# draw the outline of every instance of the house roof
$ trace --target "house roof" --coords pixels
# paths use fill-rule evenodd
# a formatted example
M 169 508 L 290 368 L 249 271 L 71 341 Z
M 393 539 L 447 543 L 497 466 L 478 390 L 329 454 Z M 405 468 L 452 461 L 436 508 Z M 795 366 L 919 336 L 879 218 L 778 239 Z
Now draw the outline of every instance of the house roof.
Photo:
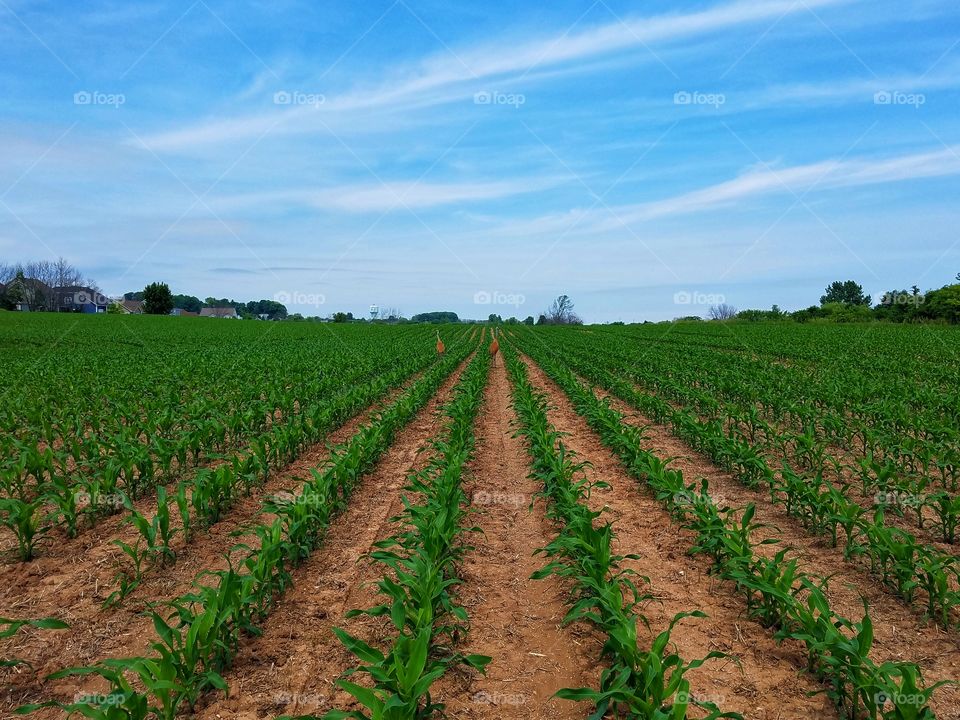
M 235 307 L 206 307 L 201 309 L 200 314 L 201 317 L 237 317 L 237 313 Z
M 143 300 L 130 300 L 124 299 L 119 304 L 129 313 L 142 313 L 143 309 Z
M 37 279 L 28 277 L 21 278 L 15 278 L 8 284 L 11 287 L 16 284 L 28 289 L 39 291 L 44 294 L 50 291 L 52 289 L 47 284 Z

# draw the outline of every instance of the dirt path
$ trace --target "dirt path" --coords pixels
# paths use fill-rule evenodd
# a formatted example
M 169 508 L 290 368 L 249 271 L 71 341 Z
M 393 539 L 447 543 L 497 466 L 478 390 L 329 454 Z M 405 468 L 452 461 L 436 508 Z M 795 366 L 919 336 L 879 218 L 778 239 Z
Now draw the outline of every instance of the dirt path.
M 358 662 L 331 632 L 338 626 L 369 641 L 385 624 L 365 618 L 345 619 L 346 611 L 371 607 L 379 601 L 373 583 L 384 573 L 381 567 L 364 558 L 376 542 L 391 535 L 395 526 L 389 521 L 402 510 L 401 491 L 411 470 L 422 468 L 428 457 L 425 447 L 428 440 L 437 435 L 441 428 L 439 412 L 466 366 L 464 362 L 398 437 L 372 473 L 368 474 L 354 492 L 347 512 L 334 522 L 324 544 L 294 574 L 294 584 L 262 626 L 263 636 L 247 643 L 235 660 L 234 666 L 225 676 L 231 688 L 230 698 L 211 697 L 207 706 L 197 710 L 197 718 L 250 720 L 286 714 L 322 714 L 333 708 L 350 709 L 352 697 L 335 687 L 335 681 Z
M 608 397 L 613 407 L 625 415 L 629 423 L 646 429 L 646 449 L 661 457 L 676 458 L 671 466 L 682 471 L 688 482 L 701 478 L 708 478 L 711 497 L 732 507 L 742 507 L 753 502 L 757 508 L 755 521 L 769 524 L 755 535 L 755 539 L 777 538 L 782 546 L 792 547 L 800 562 L 800 569 L 813 576 L 833 576 L 828 594 L 831 606 L 837 613 L 858 621 L 863 613 L 861 596 L 867 599 L 874 624 L 875 640 L 871 658 L 876 661 L 910 661 L 919 664 L 928 686 L 939 680 L 960 678 L 960 640 L 955 633 L 950 633 L 922 621 L 915 611 L 905 606 L 881 588 L 878 581 L 864 569 L 844 561 L 840 550 L 828 546 L 822 539 L 809 536 L 783 508 L 772 503 L 765 491 L 750 491 L 733 476 L 722 470 L 674 436 L 668 427 L 656 424 L 623 402 L 598 390 L 598 395 Z M 945 686 L 938 691 L 931 706 L 941 720 L 960 719 L 960 689 Z M 756 551 L 767 556 L 774 555 L 778 545 L 759 546 Z
M 47 699 L 51 694 L 72 695 L 78 682 L 74 678 L 43 685 L 35 680 L 64 667 L 88 665 L 102 658 L 141 654 L 146 651 L 155 635 L 151 620 L 140 615 L 150 601 L 160 601 L 176 597 L 189 590 L 200 571 L 226 569 L 224 553 L 239 542 L 257 543 L 255 536 L 233 536 L 236 531 L 250 524 L 268 521 L 260 512 L 264 497 L 299 487 L 312 469 L 322 466 L 329 455 L 329 447 L 345 442 L 366 422 L 417 380 L 419 373 L 329 435 L 325 442 L 316 444 L 306 451 L 292 464 L 272 475 L 264 487 L 249 497 L 241 498 L 226 517 L 207 531 L 198 533 L 189 544 L 178 547 L 178 562 L 170 568 L 156 570 L 145 577 L 142 585 L 119 608 L 103 611 L 100 605 L 114 585 L 104 586 L 104 577 L 111 579 L 113 563 L 106 557 L 96 563 L 87 558 L 79 567 L 75 563 L 48 579 L 49 591 L 25 609 L 21 607 L 16 613 L 31 617 L 54 615 L 71 624 L 70 630 L 55 632 L 23 632 L 3 646 L 3 652 L 30 661 L 37 670 L 36 675 L 24 670 L 13 677 L 0 702 L 0 711 L 23 703 Z M 106 553 L 110 545 L 100 549 Z
M 460 649 L 493 657 L 485 676 L 465 675 L 444 678 L 438 683 L 436 697 L 447 704 L 448 716 L 456 719 L 517 718 L 548 719 L 583 718 L 586 714 L 583 705 L 550 698 L 560 688 L 597 684 L 599 675 L 599 639 L 577 629 L 558 627 L 567 610 L 562 586 L 554 579 L 530 580 L 530 575 L 545 564 L 544 558 L 532 554 L 556 534 L 545 518 L 543 501 L 538 500 L 532 511 L 528 509 L 538 484 L 526 476 L 530 473 L 527 454 L 520 438 L 513 437 L 515 415 L 510 405 L 509 382 L 501 357 L 492 370 L 477 426 L 477 447 L 469 478 L 465 479 L 467 493 L 477 511 L 470 521 L 484 532 L 472 537 L 473 550 L 466 557 L 461 574 L 465 581 L 458 594 L 470 617 L 471 627 Z
M 653 593 L 657 601 L 648 603 L 641 610 L 649 620 L 652 632 L 639 628 L 641 643 L 648 645 L 677 613 L 699 609 L 709 616 L 704 619 L 687 619 L 677 627 L 671 637 L 681 656 L 688 661 L 718 650 L 736 656 L 740 663 L 716 659 L 689 673 L 693 695 L 716 702 L 722 710 L 739 712 L 752 720 L 836 716 L 827 698 L 806 696 L 820 688 L 814 678 L 800 674 L 806 659 L 799 644 L 777 645 L 768 631 L 744 616 L 745 604 L 728 586 L 707 575 L 709 560 L 705 557 L 690 557 L 685 554 L 694 543 L 694 534 L 680 530 L 652 496 L 625 469 L 574 408 L 564 393 L 539 367 L 527 360 L 531 382 L 549 395 L 552 406 L 548 416 L 557 429 L 569 434 L 562 441 L 592 466 L 586 471 L 591 478 L 608 482 L 611 488 L 597 491 L 590 500 L 594 510 L 606 506 L 619 541 L 617 553 L 638 553 L 642 559 L 623 563 L 652 582 L 640 589 Z

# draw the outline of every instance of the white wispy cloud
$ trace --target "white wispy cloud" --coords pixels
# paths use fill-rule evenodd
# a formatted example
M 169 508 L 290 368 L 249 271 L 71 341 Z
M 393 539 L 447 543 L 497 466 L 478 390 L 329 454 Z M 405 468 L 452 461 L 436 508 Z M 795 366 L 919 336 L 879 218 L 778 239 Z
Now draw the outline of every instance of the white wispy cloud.
M 588 209 L 581 208 L 508 223 L 497 228 L 485 230 L 485 234 L 512 237 L 540 236 L 561 233 L 578 236 L 597 235 L 661 218 L 681 216 L 721 208 L 737 207 L 738 203 L 769 195 L 780 194 L 801 196 L 808 191 L 828 191 L 844 188 L 960 174 L 960 145 L 930 151 L 881 159 L 835 159 L 787 167 L 777 167 L 759 164 L 733 179 L 688 192 L 649 202 Z
M 848 3 L 855 0 L 767 0 L 762 2 L 741 0 L 694 12 L 668 14 L 643 18 L 626 18 L 588 29 L 522 42 L 511 40 L 504 44 L 482 46 L 445 52 L 427 58 L 418 65 L 396 73 L 390 81 L 375 87 L 357 88 L 327 99 L 322 105 L 274 108 L 269 111 L 204 121 L 188 126 L 144 136 L 144 142 L 155 150 L 178 150 L 206 144 L 254 138 L 264 133 L 305 132 L 319 130 L 315 119 L 379 107 L 408 107 L 428 106 L 470 97 L 482 82 L 516 79 L 518 75 L 532 79 L 533 71 L 568 64 L 576 72 L 576 63 L 630 48 L 661 44 L 766 21 L 772 21 L 820 7 Z
M 381 212 L 393 209 L 419 209 L 451 204 L 490 200 L 548 189 L 573 179 L 558 176 L 543 178 L 523 178 L 507 181 L 473 182 L 428 182 L 400 181 L 378 182 L 360 185 L 344 185 L 331 188 L 302 188 L 240 194 L 213 198 L 209 204 L 215 209 L 231 210 L 263 206 L 273 209 L 297 206 L 351 212 Z

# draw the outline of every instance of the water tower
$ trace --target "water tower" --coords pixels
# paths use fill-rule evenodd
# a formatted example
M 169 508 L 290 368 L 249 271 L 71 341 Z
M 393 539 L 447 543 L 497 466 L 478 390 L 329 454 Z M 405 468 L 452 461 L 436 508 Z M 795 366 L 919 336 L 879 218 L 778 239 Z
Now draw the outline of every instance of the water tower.
M 379 314 L 379 308 L 377 304 L 372 304 L 369 310 L 370 316 L 372 321 L 374 321 L 378 318 Z

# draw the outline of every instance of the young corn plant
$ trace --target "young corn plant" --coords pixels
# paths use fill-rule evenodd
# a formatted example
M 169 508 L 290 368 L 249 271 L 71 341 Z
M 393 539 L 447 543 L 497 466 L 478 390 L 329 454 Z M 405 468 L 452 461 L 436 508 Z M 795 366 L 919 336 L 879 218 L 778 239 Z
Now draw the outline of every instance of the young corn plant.
M 464 373 L 445 412 L 448 419 L 442 439 L 433 441 L 431 458 L 425 469 L 409 476 L 406 490 L 422 498 L 416 505 L 405 494 L 403 515 L 393 520 L 402 521 L 402 531 L 376 544 L 377 549 L 369 555 L 388 571 L 377 583 L 384 603 L 367 610 L 348 612 L 348 617 L 361 614 L 389 618 L 397 634 L 387 652 L 377 649 L 339 628 L 334 631 L 345 647 L 364 663 L 348 672 L 348 677 L 359 672 L 369 676 L 375 686 L 371 689 L 342 678 L 338 684 L 369 712 L 332 710 L 325 718 L 370 718 L 374 720 L 411 720 L 430 717 L 443 711 L 443 705 L 433 701 L 430 691 L 433 682 L 454 667 L 461 666 L 482 672 L 491 658 L 478 655 L 462 655 L 453 648 L 468 629 L 467 613 L 455 601 L 454 590 L 460 581 L 455 572 L 459 562 L 470 547 L 463 542 L 462 535 L 472 530 L 464 527 L 467 499 L 460 482 L 466 462 L 470 459 L 474 443 L 472 427 L 486 383 L 489 362 L 486 353 L 479 353 Z
M 465 346 L 436 363 L 417 382 L 342 447 L 333 451 L 328 465 L 307 482 L 303 493 L 328 499 L 327 504 L 308 513 L 276 518 L 271 525 L 255 530 L 263 542 L 257 550 L 249 549 L 240 572 L 231 565 L 227 571 L 215 574 L 220 580 L 214 588 L 197 581 L 195 591 L 165 605 L 173 611 L 165 617 L 155 605 L 150 612 L 158 638 L 151 644 L 152 656 L 107 660 L 90 667 L 66 669 L 56 676 L 97 674 L 112 684 L 107 704 L 98 699 L 69 705 L 57 702 L 21 708 L 24 713 L 43 707 L 58 707 L 87 717 L 114 720 L 149 717 L 172 720 L 186 707 L 192 707 L 203 692 L 210 690 L 228 691 L 222 673 L 234 659 L 242 635 L 257 634 L 256 622 L 273 606 L 273 597 L 289 584 L 288 568 L 317 546 L 330 519 L 345 506 L 353 487 L 389 446 L 401 426 L 411 421 L 469 350 Z M 144 526 L 155 547 L 164 535 L 160 519 Z M 283 531 L 295 529 L 296 536 L 286 536 Z M 127 676 L 136 678 L 136 691 Z
M 39 545 L 48 540 L 47 533 L 52 529 L 52 524 L 48 522 L 48 516 L 45 510 L 45 497 L 41 496 L 31 501 L 27 501 L 17 498 L 0 498 L 0 526 L 5 527 L 13 533 L 17 541 L 17 554 L 20 560 L 24 562 L 30 561 L 34 556 Z
M 589 621 L 607 635 L 602 654 L 610 662 L 602 674 L 599 688 L 573 688 L 560 690 L 556 696 L 566 699 L 591 702 L 595 706 L 591 718 L 599 719 L 613 713 L 616 717 L 682 720 L 693 703 L 705 718 L 740 717 L 737 713 L 722 713 L 714 703 L 697 701 L 690 693 L 690 686 L 685 674 L 710 659 L 728 657 L 719 651 L 689 662 L 669 650 L 670 634 L 677 623 L 687 617 L 705 617 L 699 612 L 677 614 L 666 630 L 658 635 L 649 651 L 638 647 L 637 622 L 648 623 L 636 608 L 652 595 L 640 592 L 634 579 L 650 582 L 619 566 L 624 559 L 637 559 L 637 555 L 619 555 L 612 553 L 613 529 L 610 523 L 595 523 L 602 513 L 591 511 L 585 503 L 592 489 L 604 483 L 591 483 L 583 472 L 585 464 L 576 461 L 548 421 L 546 398 L 531 387 L 523 365 L 509 350 L 505 354 L 513 386 L 514 406 L 520 419 L 519 433 L 527 439 L 533 477 L 542 483 L 549 514 L 561 526 L 557 537 L 542 550 L 551 561 L 532 577 L 538 579 L 557 574 L 571 586 L 571 607 L 563 622 Z M 611 426 L 605 426 L 609 432 L 618 432 Z

